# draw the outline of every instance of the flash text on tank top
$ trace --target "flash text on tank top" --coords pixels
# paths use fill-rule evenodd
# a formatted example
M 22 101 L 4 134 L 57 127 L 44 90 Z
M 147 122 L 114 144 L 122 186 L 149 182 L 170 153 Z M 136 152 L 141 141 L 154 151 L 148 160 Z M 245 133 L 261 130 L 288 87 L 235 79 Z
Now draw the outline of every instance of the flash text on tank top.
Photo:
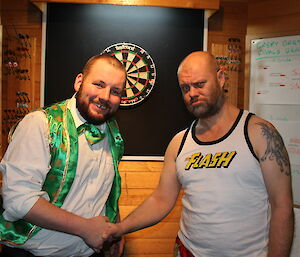
M 185 170 L 190 170 L 190 168 L 198 169 L 203 168 L 219 168 L 223 167 L 228 168 L 230 164 L 236 155 L 236 151 L 233 151 L 229 152 L 218 152 L 214 154 L 209 153 L 204 155 L 200 152 L 192 154 L 191 156 L 186 158 L 187 163 L 185 167 Z

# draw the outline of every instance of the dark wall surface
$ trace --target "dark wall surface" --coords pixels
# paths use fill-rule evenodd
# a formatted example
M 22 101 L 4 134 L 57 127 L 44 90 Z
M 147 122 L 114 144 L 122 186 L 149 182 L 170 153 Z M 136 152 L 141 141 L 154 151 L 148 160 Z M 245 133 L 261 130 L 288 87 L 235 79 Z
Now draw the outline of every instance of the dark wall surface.
M 156 67 L 156 82 L 149 96 L 140 104 L 131 108 L 121 108 L 116 115 L 125 143 L 125 155 L 140 156 L 163 156 L 169 142 L 176 133 L 185 128 L 191 123 L 192 117 L 187 111 L 183 103 L 176 76 L 178 64 L 190 52 L 203 49 L 204 10 L 156 7 L 105 5 L 81 4 L 54 4 L 50 3 L 47 10 L 46 60 L 45 79 L 45 105 L 73 96 L 74 91 L 73 84 L 76 76 L 81 70 L 88 58 L 101 52 L 111 45 L 124 42 L 135 44 L 146 50 L 152 58 Z

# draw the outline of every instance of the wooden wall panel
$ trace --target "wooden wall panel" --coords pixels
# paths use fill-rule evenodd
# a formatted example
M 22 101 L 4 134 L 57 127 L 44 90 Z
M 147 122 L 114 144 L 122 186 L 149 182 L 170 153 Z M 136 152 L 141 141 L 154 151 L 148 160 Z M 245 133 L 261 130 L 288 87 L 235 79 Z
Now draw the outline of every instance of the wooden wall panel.
M 41 68 L 41 49 L 42 27 L 42 13 L 28 0 L 3 0 L 1 3 L 1 22 L 3 29 L 3 38 L 2 45 L 3 49 L 2 62 L 3 65 L 1 82 L 2 80 L 1 102 L 0 111 L 2 115 L 2 122 L 11 123 L 6 125 L 11 125 L 16 120 L 10 117 L 7 121 L 7 111 L 21 111 L 16 107 L 17 92 L 27 92 L 30 99 L 30 103 L 26 103 L 30 111 L 40 107 L 40 90 Z M 7 146 L 7 131 L 3 131 L 3 125 L 1 129 L 2 141 L 0 152 L 0 158 L 4 153 Z M 7 67 L 10 60 L 16 58 L 19 66 L 13 69 L 8 69 Z M 22 75 L 28 75 L 26 81 L 24 76 L 20 79 Z M 21 38 L 25 36 L 29 38 Z M 20 72 L 26 72 L 21 74 Z
M 141 161 L 122 161 L 120 164 L 119 169 L 120 167 L 120 171 L 124 171 L 129 172 L 129 171 L 134 172 L 144 171 L 155 172 L 161 172 L 163 166 L 163 162 L 142 161 Z
M 297 0 L 288 0 L 284 1 L 280 0 L 266 0 L 262 1 L 261 0 L 257 1 L 249 1 L 248 13 L 249 15 L 249 22 L 251 22 L 256 19 L 264 19 L 270 17 L 274 17 L 279 18 L 286 15 L 291 15 L 298 14 L 300 11 L 299 1 Z M 291 25 L 293 24 L 288 24 Z
M 144 256 L 147 254 L 149 255 L 156 256 L 156 254 L 163 254 L 164 256 L 169 255 L 171 256 L 172 253 L 174 248 L 175 239 L 156 238 L 154 239 L 141 239 L 135 238 L 137 239 L 126 239 L 126 243 L 125 256 L 133 256 L 137 254 Z
M 126 241 L 125 256 L 130 257 L 149 256 L 153 257 L 164 256 L 164 257 L 173 256 L 173 250 L 179 226 L 179 221 L 181 213 L 181 199 L 184 192 L 180 192 L 180 194 L 173 210 L 159 223 L 151 227 L 129 234 L 125 236 Z M 119 168 L 122 178 L 122 193 L 119 202 L 121 219 L 123 219 L 129 214 L 151 194 L 158 183 L 161 171 L 163 167 L 163 162 L 145 162 L 121 161 Z
M 300 18 L 299 16 L 300 10 L 298 14 L 284 14 L 284 13 L 280 16 L 275 17 L 271 16 L 269 17 L 267 16 L 263 18 L 256 18 L 254 19 L 250 22 L 249 23 L 247 31 L 247 35 L 255 35 L 262 34 L 260 35 L 272 34 L 277 32 L 281 32 L 283 34 L 291 33 L 295 31 L 299 31 Z
M 232 78 L 230 82 L 235 84 L 230 87 L 236 90 L 232 91 L 229 90 L 227 94 L 230 102 L 240 108 L 244 108 L 244 51 L 245 39 L 247 28 L 247 1 L 243 0 L 239 1 L 231 0 L 222 0 L 220 4 L 220 9 L 211 16 L 208 21 L 208 51 L 213 53 L 214 50 L 212 46 L 217 44 L 222 45 L 227 45 L 229 44 L 228 40 L 231 38 L 236 38 L 240 40 L 241 49 L 240 56 L 241 54 L 240 67 L 240 72 L 238 73 L 226 74 Z M 224 51 L 224 56 L 226 53 Z
M 42 18 L 41 19 L 41 14 L 35 6 L 28 0 L 2 0 L 1 3 L 1 23 L 4 25 L 33 25 L 41 26 Z
M 154 226 L 132 233 L 129 234 L 125 237 L 128 239 L 171 239 L 175 237 L 176 237 L 179 227 L 178 222 L 160 222 L 160 223 Z M 174 243 L 173 241 L 172 244 Z

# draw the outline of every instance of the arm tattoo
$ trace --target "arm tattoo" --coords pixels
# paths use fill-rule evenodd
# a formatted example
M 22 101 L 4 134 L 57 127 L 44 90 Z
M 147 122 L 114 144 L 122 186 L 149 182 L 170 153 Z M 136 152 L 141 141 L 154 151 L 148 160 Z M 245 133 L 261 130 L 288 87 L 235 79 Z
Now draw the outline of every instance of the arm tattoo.
M 290 168 L 289 159 L 288 154 L 284 145 L 284 143 L 280 135 L 275 128 L 269 126 L 262 122 L 255 123 L 261 126 L 262 134 L 267 140 L 267 146 L 266 150 L 264 154 L 260 159 L 260 161 L 264 161 L 268 159 L 271 161 L 275 160 L 279 167 L 280 167 L 280 171 L 286 173 L 284 174 L 288 176 L 291 175 Z

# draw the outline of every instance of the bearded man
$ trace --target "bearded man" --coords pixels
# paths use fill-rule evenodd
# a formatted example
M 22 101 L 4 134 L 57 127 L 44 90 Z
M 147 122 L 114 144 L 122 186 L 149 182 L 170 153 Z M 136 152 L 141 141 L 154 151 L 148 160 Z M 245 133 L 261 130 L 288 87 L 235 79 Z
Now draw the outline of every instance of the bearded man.
M 189 128 L 177 134 L 171 141 L 166 151 L 163 168 L 158 186 L 150 196 L 142 204 L 120 223 L 112 224 L 103 236 L 108 240 L 153 225 L 165 217 L 173 208 L 182 186 L 184 193 L 182 200 L 182 212 L 174 256 L 181 257 L 288 257 L 293 239 L 294 222 L 290 164 L 288 155 L 281 137 L 275 128 L 268 122 L 252 114 L 245 110 L 241 110 L 227 101 L 224 93 L 225 73 L 217 67 L 216 59 L 210 54 L 206 52 L 193 52 L 182 61 L 178 69 L 178 79 L 184 101 L 188 109 L 196 118 Z
M 123 153 L 123 141 L 119 132 L 117 124 L 113 117 L 119 106 L 126 79 L 126 71 L 122 64 L 114 57 L 105 54 L 95 56 L 89 59 L 81 73 L 77 75 L 74 85 L 76 93 L 72 98 L 43 108 L 27 115 L 17 126 L 0 166 L 3 176 L 3 184 L 2 189 L 3 205 L 0 221 L 0 231 L 1 241 L 4 245 L 1 256 L 58 256 L 62 257 L 75 256 L 105 256 L 101 250 L 103 243 L 101 234 L 108 225 L 107 221 L 114 222 L 118 219 L 118 201 L 120 194 L 120 176 L 118 170 L 118 165 Z M 111 256 L 120 256 L 123 250 L 124 242 L 120 240 L 112 246 Z

